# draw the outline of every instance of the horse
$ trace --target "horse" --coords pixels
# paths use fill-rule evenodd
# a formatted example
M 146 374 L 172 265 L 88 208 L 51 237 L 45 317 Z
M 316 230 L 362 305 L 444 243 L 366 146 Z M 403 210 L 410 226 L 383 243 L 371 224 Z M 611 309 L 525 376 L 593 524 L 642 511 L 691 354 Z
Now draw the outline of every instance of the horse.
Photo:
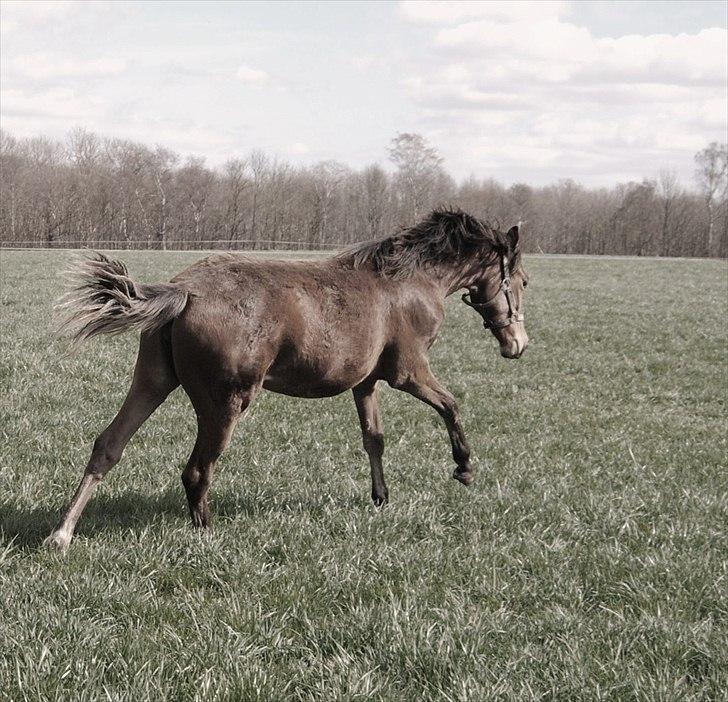
M 475 478 L 456 400 L 431 371 L 427 355 L 444 320 L 444 298 L 465 287 L 462 300 L 480 314 L 485 328 L 496 337 L 504 358 L 520 358 L 528 344 L 523 311 L 527 277 L 521 262 L 518 225 L 504 232 L 458 209 L 437 209 L 417 225 L 386 237 L 354 246 L 322 259 L 301 261 L 256 259 L 233 253 L 215 254 L 194 264 L 164 284 L 142 284 L 132 280 L 124 263 L 95 252 L 75 265 L 75 287 L 61 300 L 68 317 L 60 327 L 78 343 L 100 334 L 115 334 L 134 328 L 142 333 L 130 390 L 117 414 L 95 441 L 82 479 L 59 523 L 45 543 L 65 552 L 79 519 L 96 486 L 119 461 L 130 438 L 180 384 L 189 397 L 197 416 L 197 437 L 182 476 L 193 526 L 203 528 L 211 524 L 208 494 L 216 462 L 229 443 L 236 423 L 262 389 L 302 398 L 324 398 L 352 390 L 371 473 L 372 499 L 378 507 L 390 499 L 383 471 L 384 440 L 378 404 L 377 383 L 383 381 L 433 407 L 445 422 L 456 466 L 452 477 L 469 487 Z

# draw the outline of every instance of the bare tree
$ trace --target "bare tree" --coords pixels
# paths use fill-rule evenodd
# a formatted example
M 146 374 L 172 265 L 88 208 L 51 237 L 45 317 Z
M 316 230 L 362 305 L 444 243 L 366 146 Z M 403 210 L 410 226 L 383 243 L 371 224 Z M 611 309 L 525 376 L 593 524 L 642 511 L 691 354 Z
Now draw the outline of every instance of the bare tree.
M 225 192 L 224 196 L 225 208 L 224 221 L 223 225 L 229 245 L 240 238 L 245 238 L 246 226 L 244 216 L 244 199 L 246 192 L 250 186 L 250 181 L 247 174 L 247 162 L 240 159 L 231 159 L 224 165 L 224 184 Z
M 239 241 L 254 248 L 299 245 L 327 247 L 383 236 L 422 217 L 435 205 L 459 206 L 503 228 L 526 220 L 528 236 L 522 242 L 527 251 L 599 254 L 722 256 L 728 254 L 728 222 L 726 146 L 713 143 L 696 155 L 700 193 L 682 188 L 674 174 L 663 170 L 658 179 L 617 185 L 611 188 L 588 189 L 568 179 L 542 188 L 520 183 L 507 187 L 491 179 L 469 178 L 458 185 L 445 173 L 439 153 L 419 134 L 400 134 L 392 141 L 390 154 L 397 171 L 391 176 L 377 163 L 356 171 L 332 160 L 297 169 L 255 150 L 245 160 L 231 159 L 219 170 L 208 167 L 200 158 L 181 161 L 176 153 L 119 139 L 103 139 L 83 129 L 76 129 L 61 143 L 42 138 L 18 139 L 0 131 L 0 241 L 6 243 L 22 240 L 46 246 L 81 245 L 112 247 L 235 247 Z
M 388 225 L 387 214 L 391 209 L 390 194 L 391 188 L 387 174 L 379 165 L 373 165 L 365 168 L 360 177 L 361 189 L 361 208 L 363 223 L 360 239 L 371 239 L 378 238 L 384 235 Z
M 172 215 L 175 222 L 175 237 L 193 241 L 197 247 L 206 237 L 206 218 L 208 201 L 211 197 L 215 179 L 214 174 L 204 166 L 204 159 L 192 157 L 175 173 L 173 190 L 175 207 Z
M 444 185 L 448 178 L 442 168 L 442 159 L 435 148 L 431 146 L 422 135 L 414 133 L 400 133 L 392 141 L 389 149 L 390 159 L 397 167 L 396 184 L 403 210 L 403 224 L 412 223 L 422 216 L 425 212 L 441 194 L 438 187 Z
M 678 220 L 676 209 L 680 198 L 682 194 L 682 190 L 678 182 L 677 176 L 674 171 L 661 170 L 658 182 L 658 192 L 662 202 L 661 235 L 659 255 L 664 256 L 669 256 L 675 241 L 679 235 L 679 231 L 676 231 L 675 226 Z
M 16 139 L 3 130 L 0 130 L 0 191 L 2 195 L 0 199 L 0 226 L 2 231 L 7 234 L 10 241 L 17 241 L 19 236 L 19 226 L 20 218 L 27 209 L 21 199 L 23 195 L 27 190 L 23 183 L 24 172 L 27 171 L 27 162 Z
M 170 214 L 169 203 L 169 197 L 173 176 L 173 170 L 179 158 L 176 154 L 162 147 L 158 147 L 149 156 L 147 164 L 156 188 L 156 220 L 153 233 L 157 246 L 162 249 L 167 249 L 168 222 Z
M 314 196 L 313 201 L 312 216 L 310 224 L 311 241 L 319 244 L 328 243 L 330 223 L 333 213 L 339 188 L 347 173 L 347 169 L 344 165 L 334 161 L 325 161 L 316 165 L 311 173 Z
M 726 195 L 726 190 L 728 183 L 728 144 L 721 144 L 713 142 L 704 149 L 697 153 L 695 157 L 696 167 L 696 178 L 704 197 L 708 217 L 705 246 L 705 255 L 712 256 L 716 253 L 715 238 L 716 224 L 721 206 L 725 207 Z

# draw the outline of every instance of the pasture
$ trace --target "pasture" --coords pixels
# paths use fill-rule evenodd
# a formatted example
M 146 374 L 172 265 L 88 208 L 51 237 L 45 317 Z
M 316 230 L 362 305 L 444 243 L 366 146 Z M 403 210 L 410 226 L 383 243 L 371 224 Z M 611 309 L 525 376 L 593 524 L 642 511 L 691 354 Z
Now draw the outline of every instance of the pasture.
M 179 475 L 194 442 L 195 418 L 185 395 L 178 389 L 138 433 L 87 509 L 66 558 L 40 547 L 81 476 L 93 439 L 117 411 L 128 386 L 138 338 L 133 335 L 95 340 L 73 357 L 51 336 L 52 310 L 70 254 L 50 251 L 3 252 L 0 462 L 0 693 L 9 700 L 580 700 L 725 700 L 728 687 L 726 438 L 728 269 L 722 261 L 532 257 L 525 260 L 531 279 L 525 312 L 532 345 L 521 361 L 502 360 L 476 314 L 452 296 L 447 320 L 431 356 L 434 371 L 458 399 L 479 476 L 470 490 L 450 478 L 453 466 L 445 428 L 435 412 L 410 397 L 382 387 L 385 462 L 392 503 L 380 510 L 371 505 L 368 466 L 350 393 L 329 400 L 298 400 L 263 392 L 244 419 L 220 462 L 211 495 L 214 528 L 206 534 L 192 531 Z M 162 281 L 201 255 L 194 252 L 116 252 L 139 280 Z

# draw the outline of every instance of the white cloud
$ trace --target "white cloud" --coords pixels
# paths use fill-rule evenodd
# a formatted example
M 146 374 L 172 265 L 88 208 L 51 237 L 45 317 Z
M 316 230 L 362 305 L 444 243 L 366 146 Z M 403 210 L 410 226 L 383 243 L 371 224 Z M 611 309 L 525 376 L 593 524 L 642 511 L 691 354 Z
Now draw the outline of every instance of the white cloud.
M 83 77 L 103 77 L 117 75 L 123 72 L 126 67 L 126 62 L 117 58 L 105 57 L 90 59 L 44 53 L 32 53 L 17 56 L 12 62 L 14 70 L 29 78 L 46 80 L 60 78 Z
M 225 153 L 230 147 L 233 142 L 233 137 L 228 130 L 217 129 L 207 124 L 190 119 L 165 117 L 159 118 L 141 114 L 132 114 L 127 118 L 114 124 L 114 135 L 120 134 L 127 138 L 143 142 L 149 142 L 152 134 L 155 142 L 163 144 L 181 153 L 192 153 L 202 156 L 214 156 L 221 152 Z
M 364 74 L 368 73 L 377 62 L 376 56 L 368 55 L 360 55 L 351 57 L 351 64 L 358 72 Z
M 725 85 L 726 70 L 727 32 L 718 28 L 706 29 L 694 35 L 631 35 L 618 38 L 594 38 L 587 29 L 553 18 L 537 21 L 523 20 L 500 23 L 489 21 L 470 22 L 438 31 L 435 40 L 437 45 L 469 57 L 471 61 L 483 60 L 494 61 L 508 69 L 508 75 L 530 75 L 554 82 L 566 82 L 571 80 L 628 82 L 641 81 L 681 84 L 707 83 Z
M 649 168 L 658 171 L 664 161 L 682 160 L 686 174 L 691 170 L 693 153 L 710 140 L 725 140 L 728 118 L 726 105 L 728 34 L 725 29 L 711 28 L 692 34 L 631 35 L 613 38 L 596 38 L 588 29 L 569 22 L 565 3 L 433 3 L 403 2 L 399 12 L 411 21 L 433 24 L 432 51 L 403 83 L 421 111 L 421 118 L 455 170 L 488 163 L 494 175 L 521 169 L 524 180 L 540 180 L 534 169 L 550 174 L 596 171 L 605 162 L 628 177 L 635 171 L 649 176 Z
M 247 65 L 241 65 L 237 71 L 237 77 L 245 83 L 253 85 L 262 85 L 268 82 L 269 76 L 266 71 Z
M 568 2 L 545 0 L 534 2 L 523 0 L 404 0 L 400 5 L 400 13 L 406 18 L 413 21 L 432 24 L 455 23 L 468 19 L 483 18 L 498 22 L 503 22 L 519 20 L 536 21 L 544 17 L 552 17 L 566 11 L 568 7 Z
M 303 156 L 309 154 L 312 150 L 308 144 L 301 142 L 295 142 L 290 146 L 289 151 L 290 154 L 296 156 Z
M 68 23 L 77 23 L 90 19 L 97 20 L 103 16 L 108 20 L 131 12 L 131 5 L 105 0 L 0 0 L 0 28 L 4 35 L 13 35 L 19 32 L 31 32 L 44 28 L 56 29 L 61 25 Z
M 59 87 L 36 92 L 32 92 L 20 89 L 4 89 L 0 91 L 0 103 L 2 103 L 4 124 L 8 118 L 43 117 L 58 120 L 91 120 L 103 113 L 103 104 L 100 99 L 81 96 L 71 89 Z
M 70 0 L 50 0 L 46 1 L 40 0 L 33 1 L 23 0 L 3 0 L 0 4 L 0 10 L 1 24 L 5 33 L 18 29 L 48 22 L 67 16 L 75 10 L 79 9 L 81 3 Z

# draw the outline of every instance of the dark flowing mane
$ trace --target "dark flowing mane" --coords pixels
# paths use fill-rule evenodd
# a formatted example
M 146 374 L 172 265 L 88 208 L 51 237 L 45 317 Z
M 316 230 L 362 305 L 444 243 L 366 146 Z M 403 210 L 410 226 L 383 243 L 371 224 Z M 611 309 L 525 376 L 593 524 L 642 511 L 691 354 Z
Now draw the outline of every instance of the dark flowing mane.
M 415 226 L 404 229 L 393 235 L 376 240 L 353 245 L 340 253 L 336 258 L 356 269 L 370 267 L 391 278 L 405 278 L 420 269 L 448 263 L 452 264 L 471 259 L 475 255 L 486 255 L 493 252 L 509 254 L 510 266 L 514 270 L 519 264 L 520 254 L 518 249 L 510 251 L 507 236 L 487 223 L 459 209 L 437 209 Z

